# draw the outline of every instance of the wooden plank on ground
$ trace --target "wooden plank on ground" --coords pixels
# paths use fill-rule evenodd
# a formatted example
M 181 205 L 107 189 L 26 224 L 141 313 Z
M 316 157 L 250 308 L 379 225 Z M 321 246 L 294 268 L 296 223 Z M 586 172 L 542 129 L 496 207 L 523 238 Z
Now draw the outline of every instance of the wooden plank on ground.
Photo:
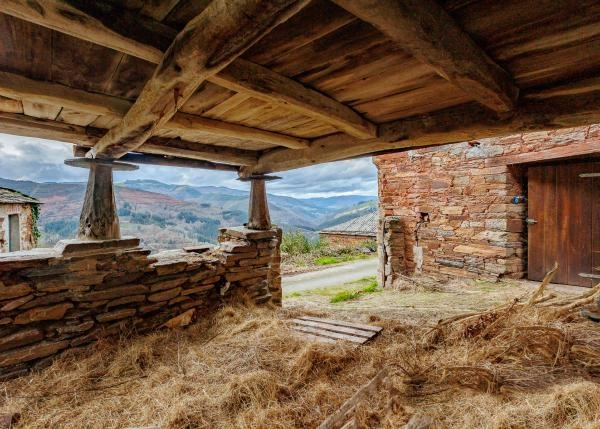
M 335 339 L 348 341 L 361 344 L 369 340 L 367 338 L 362 337 L 329 331 L 323 329 L 301 326 L 297 325 L 292 328 L 296 331 Z
M 299 333 L 299 336 L 308 340 L 313 341 L 327 343 L 336 343 L 336 340 L 329 338 L 311 334 L 305 333 Z
M 340 326 L 350 327 L 365 330 L 369 330 L 375 332 L 379 332 L 383 329 L 382 327 L 364 324 L 344 321 L 316 317 L 308 316 L 303 316 L 298 319 L 304 320 L 320 322 L 324 322 L 335 325 Z
M 319 322 L 303 320 L 299 319 L 293 319 L 293 322 L 297 325 L 306 326 L 328 330 L 329 331 L 347 334 L 363 337 L 370 338 L 374 335 L 373 331 L 369 330 L 364 330 L 336 325 L 323 322 Z

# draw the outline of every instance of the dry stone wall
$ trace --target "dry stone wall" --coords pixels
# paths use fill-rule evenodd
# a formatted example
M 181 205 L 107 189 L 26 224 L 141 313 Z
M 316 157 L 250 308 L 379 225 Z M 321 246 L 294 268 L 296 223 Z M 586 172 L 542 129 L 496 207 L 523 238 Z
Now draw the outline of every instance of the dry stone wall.
M 399 276 L 421 271 L 441 278 L 462 277 L 495 280 L 501 277 L 522 277 L 526 271 L 526 203 L 513 204 L 513 197 L 526 195 L 526 169 L 518 163 L 549 159 L 549 155 L 564 157 L 600 151 L 600 124 L 588 127 L 522 134 L 377 156 L 374 161 L 378 168 L 379 180 L 380 228 L 380 274 L 382 283 L 391 287 Z
M 275 301 L 281 301 L 281 282 L 276 264 L 280 230 L 256 231 L 240 227 L 221 230 L 219 248 L 199 248 L 150 254 L 150 250 L 140 248 L 138 239 L 86 242 L 73 240 L 60 242 L 54 249 L 43 249 L 0 255 L 0 379 L 22 375 L 31 368 L 45 365 L 56 354 L 64 350 L 91 344 L 100 338 L 126 331 L 143 332 L 194 317 L 205 317 L 219 305 L 239 295 L 243 295 L 259 304 L 271 301 L 275 293 Z

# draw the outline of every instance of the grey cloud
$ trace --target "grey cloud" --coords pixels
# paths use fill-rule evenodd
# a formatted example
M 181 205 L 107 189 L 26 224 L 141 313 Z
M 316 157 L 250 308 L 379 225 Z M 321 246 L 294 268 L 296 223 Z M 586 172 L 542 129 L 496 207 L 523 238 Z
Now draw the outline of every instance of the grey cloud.
M 360 159 L 323 164 L 281 173 L 283 180 L 269 183 L 269 192 L 277 194 L 298 197 L 309 197 L 345 194 L 359 194 L 376 195 L 377 191 L 376 169 L 369 157 Z M 0 177 L 18 180 L 49 181 L 55 182 L 74 181 L 85 181 L 87 177 L 87 170 L 64 166 L 63 160 L 72 156 L 71 145 L 39 139 L 12 136 L 0 134 Z M 151 179 L 171 183 L 198 186 L 224 186 L 237 189 L 249 189 L 248 183 L 238 182 L 236 173 L 152 166 L 140 166 L 139 171 L 116 173 L 115 178 L 116 182 L 139 179 Z

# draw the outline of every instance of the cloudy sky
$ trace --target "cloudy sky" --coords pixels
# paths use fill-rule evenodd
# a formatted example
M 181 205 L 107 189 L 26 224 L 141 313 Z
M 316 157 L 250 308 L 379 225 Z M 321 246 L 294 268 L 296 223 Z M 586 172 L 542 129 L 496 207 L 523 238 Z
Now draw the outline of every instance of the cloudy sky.
M 0 134 L 0 177 L 15 180 L 28 180 L 40 182 L 81 182 L 87 180 L 87 170 L 65 166 L 63 160 L 72 157 L 72 145 L 39 139 Z M 360 159 L 319 165 L 281 173 L 282 180 L 269 183 L 268 188 L 271 193 L 302 198 L 326 196 L 359 194 L 364 195 L 377 195 L 376 169 L 369 157 Z M 136 179 L 153 179 L 168 183 L 202 186 L 213 185 L 246 190 L 250 185 L 237 181 L 235 173 L 212 171 L 206 170 L 148 166 L 140 166 L 139 171 L 115 173 L 115 180 L 120 181 Z

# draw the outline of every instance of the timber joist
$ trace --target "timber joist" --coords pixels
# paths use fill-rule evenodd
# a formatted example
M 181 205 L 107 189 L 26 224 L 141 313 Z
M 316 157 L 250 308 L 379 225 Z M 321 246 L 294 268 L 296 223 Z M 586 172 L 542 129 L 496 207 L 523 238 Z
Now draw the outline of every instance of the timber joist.
M 0 34 L 4 43 L 0 58 L 0 125 L 3 132 L 53 139 L 90 148 L 89 157 L 112 158 L 129 157 L 145 162 L 223 169 L 241 168 L 243 175 L 280 171 L 323 162 L 526 131 L 552 129 L 600 122 L 598 91 L 600 60 L 597 42 L 600 37 L 600 4 L 594 0 L 548 2 L 543 8 L 525 3 L 445 2 L 433 0 L 251 0 L 194 2 L 186 0 L 123 1 L 91 2 L 83 0 L 5 0 L 0 3 Z

